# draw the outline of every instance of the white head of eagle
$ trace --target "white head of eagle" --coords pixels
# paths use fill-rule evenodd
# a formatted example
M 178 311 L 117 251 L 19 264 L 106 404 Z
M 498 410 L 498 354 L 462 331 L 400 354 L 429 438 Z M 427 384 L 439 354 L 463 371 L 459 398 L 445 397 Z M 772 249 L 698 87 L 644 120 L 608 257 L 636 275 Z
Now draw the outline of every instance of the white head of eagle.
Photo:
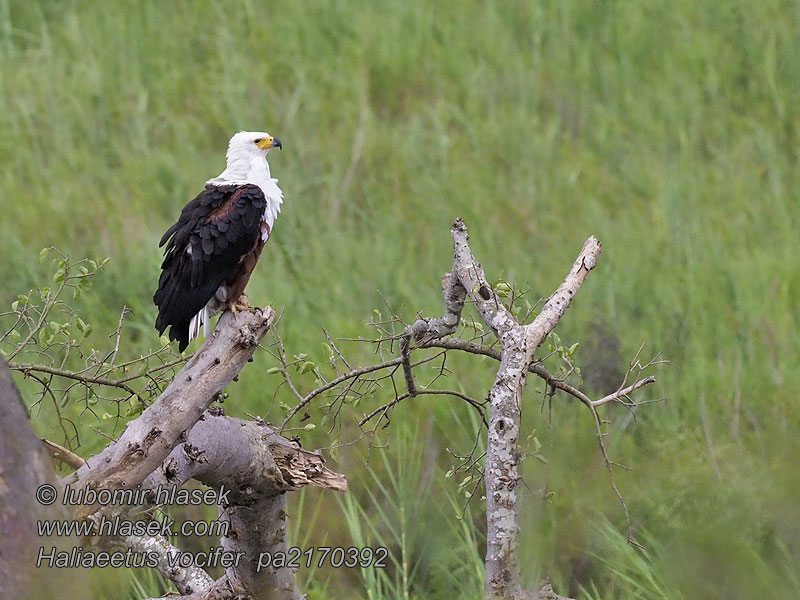
M 226 308 L 236 310 L 249 306 L 243 293 L 264 246 L 269 237 L 283 200 L 283 194 L 277 184 L 278 180 L 271 177 L 267 156 L 273 148 L 283 148 L 280 140 L 265 132 L 241 132 L 232 136 L 228 146 L 226 168 L 220 175 L 207 181 L 204 189 L 184 207 L 179 218 L 161 238 L 159 246 L 166 245 L 158 287 L 154 297 L 158 312 L 155 326 L 161 335 L 169 326 L 169 340 L 178 340 L 181 352 L 203 330 L 207 336 L 210 317 Z

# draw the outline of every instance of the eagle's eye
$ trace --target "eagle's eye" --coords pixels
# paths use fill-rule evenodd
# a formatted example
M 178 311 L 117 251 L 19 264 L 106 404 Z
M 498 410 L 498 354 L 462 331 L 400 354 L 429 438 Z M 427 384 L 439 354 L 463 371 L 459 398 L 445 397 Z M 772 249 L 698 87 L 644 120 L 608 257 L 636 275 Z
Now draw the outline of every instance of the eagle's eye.
M 258 145 L 259 144 L 263 141 L 263 138 L 258 138 L 254 140 L 254 143 Z

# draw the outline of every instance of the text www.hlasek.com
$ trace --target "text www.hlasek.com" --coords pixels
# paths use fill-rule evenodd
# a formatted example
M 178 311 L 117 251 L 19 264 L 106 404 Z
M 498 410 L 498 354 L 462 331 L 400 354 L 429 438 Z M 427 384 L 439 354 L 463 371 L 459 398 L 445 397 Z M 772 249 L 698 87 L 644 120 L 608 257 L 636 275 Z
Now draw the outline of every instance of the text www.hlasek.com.
M 96 536 L 94 537 L 161 536 L 169 537 L 179 534 L 185 536 L 198 536 L 209 535 L 215 537 L 226 537 L 230 530 L 230 523 L 226 521 L 185 521 L 176 529 L 174 519 L 165 516 L 162 521 L 153 520 L 147 521 L 132 521 L 123 519 L 118 516 L 108 519 L 103 515 L 97 525 L 90 521 L 64 520 L 53 520 L 37 521 L 38 536 L 67 536 L 74 535 L 83 537 Z

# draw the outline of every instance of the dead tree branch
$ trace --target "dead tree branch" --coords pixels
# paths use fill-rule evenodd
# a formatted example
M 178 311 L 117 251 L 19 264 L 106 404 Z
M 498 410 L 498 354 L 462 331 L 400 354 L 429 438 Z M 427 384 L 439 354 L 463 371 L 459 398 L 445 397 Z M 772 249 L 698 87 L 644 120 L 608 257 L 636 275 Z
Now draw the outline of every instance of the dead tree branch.
M 298 600 L 302 598 L 291 568 L 259 565 L 262 553 L 287 553 L 285 492 L 308 485 L 344 491 L 348 487 L 345 477 L 324 467 L 322 456 L 304 450 L 261 421 L 246 421 L 204 411 L 247 361 L 272 323 L 274 312 L 270 309 L 224 314 L 214 332 L 155 403 L 129 425 L 117 441 L 110 444 L 98 455 L 88 460 L 69 480 L 109 490 L 128 489 L 138 485 L 153 490 L 163 486 L 180 486 L 190 479 L 194 479 L 226 495 L 227 501 L 219 507 L 219 519 L 229 524 L 229 532 L 219 541 L 224 552 L 243 555 L 238 564 L 227 569 L 223 577 L 215 583 L 202 568 L 170 565 L 168 558 L 180 551 L 164 538 L 146 536 L 125 538 L 122 542 L 136 549 L 160 554 L 158 570 L 173 582 L 185 597 L 229 599 L 243 597 Z M 94 507 L 82 514 L 88 517 Z
M 519 599 L 523 593 L 519 578 L 518 545 L 519 532 L 516 487 L 520 479 L 518 469 L 521 456 L 518 447 L 520 433 L 522 393 L 535 351 L 553 329 L 595 264 L 601 248 L 599 243 L 593 236 L 587 240 L 570 272 L 530 325 L 519 324 L 488 283 L 482 268 L 471 253 L 465 223 L 459 218 L 452 229 L 455 252 L 454 269 L 486 325 L 492 329 L 502 345 L 500 364 L 495 381 L 490 391 L 489 426 L 485 475 L 487 506 L 487 543 L 485 585 L 485 599 Z
M 228 569 L 225 576 L 229 582 L 248 591 L 254 598 L 301 599 L 292 568 L 258 567 L 260 553 L 288 553 L 286 532 L 285 493 L 307 485 L 340 491 L 348 489 L 345 477 L 326 468 L 320 454 L 306 451 L 279 435 L 275 429 L 264 423 L 213 415 L 207 412 L 186 436 L 186 441 L 174 449 L 158 470 L 145 480 L 145 486 L 154 489 L 161 485 L 180 485 L 192 478 L 218 491 L 229 490 L 228 503 L 220 508 L 220 519 L 230 522 L 230 533 L 221 540 L 223 550 L 231 553 L 242 552 L 243 556 L 237 568 Z M 181 579 L 188 577 L 183 573 L 176 573 Z
M 116 444 L 108 447 L 101 453 L 88 461 L 88 469 L 82 472 L 79 483 L 111 490 L 132 488 L 143 481 L 170 453 L 182 435 L 191 428 L 226 385 L 234 378 L 252 355 L 274 320 L 274 311 L 269 308 L 236 313 L 224 312 L 214 331 L 156 401 L 128 425 Z M 87 517 L 95 507 L 85 507 Z

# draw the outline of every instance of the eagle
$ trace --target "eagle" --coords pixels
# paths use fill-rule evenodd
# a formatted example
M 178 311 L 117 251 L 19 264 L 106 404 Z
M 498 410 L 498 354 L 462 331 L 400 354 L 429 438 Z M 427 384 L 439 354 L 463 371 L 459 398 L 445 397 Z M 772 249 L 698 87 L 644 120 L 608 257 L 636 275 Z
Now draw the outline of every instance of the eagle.
M 203 190 L 184 207 L 179 218 L 163 235 L 158 246 L 165 247 L 158 287 L 153 298 L 158 310 L 155 326 L 161 336 L 169 327 L 169 340 L 178 340 L 181 353 L 201 331 L 207 336 L 210 317 L 226 308 L 235 311 L 251 308 L 244 291 L 270 233 L 283 201 L 283 193 L 272 176 L 266 157 L 272 148 L 282 149 L 282 141 L 265 132 L 242 132 L 233 135 L 228 145 L 226 168 L 220 175 L 207 181 Z

